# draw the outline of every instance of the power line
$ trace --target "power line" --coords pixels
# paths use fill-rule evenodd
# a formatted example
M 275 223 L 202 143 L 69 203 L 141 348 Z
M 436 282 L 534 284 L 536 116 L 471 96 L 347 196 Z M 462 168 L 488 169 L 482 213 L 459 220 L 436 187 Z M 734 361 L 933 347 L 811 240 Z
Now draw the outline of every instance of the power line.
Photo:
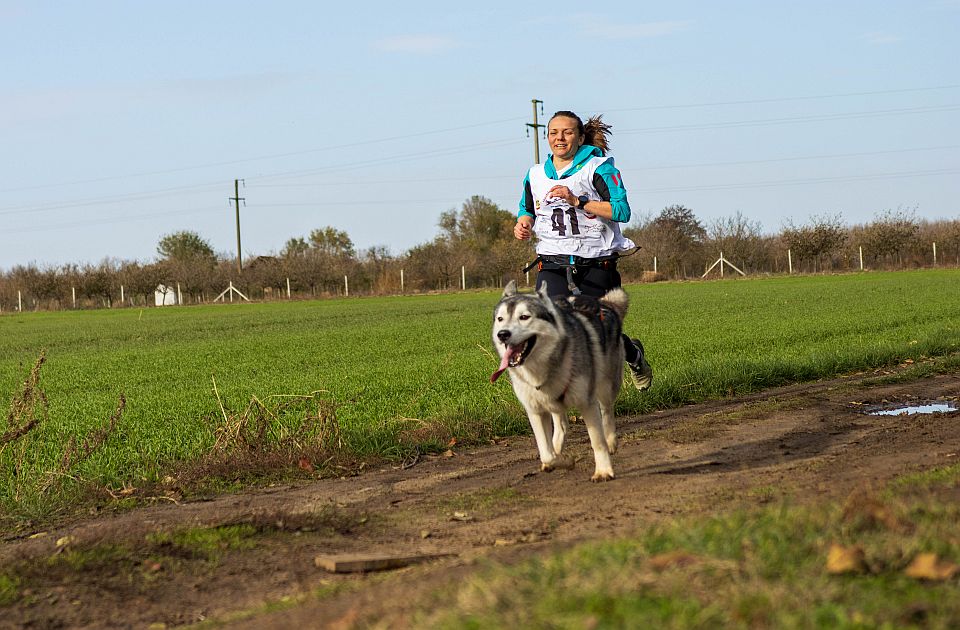
M 99 219 L 92 219 L 83 221 L 4 229 L 4 233 L 18 233 L 41 232 L 64 229 L 70 229 L 112 224 L 136 222 L 147 219 L 171 216 L 195 214 L 210 212 L 222 212 L 222 207 L 204 207 L 172 211 L 168 211 L 145 214 L 131 215 Z
M 762 181 L 696 186 L 635 189 L 637 193 L 680 192 L 708 190 L 717 190 L 774 187 L 779 186 L 862 181 L 870 180 L 947 175 L 960 173 L 960 169 L 931 169 L 927 170 L 905 171 L 822 177 Z M 262 207 L 320 207 L 332 205 L 390 205 L 413 204 L 431 204 L 452 203 L 447 200 L 427 200 L 422 198 L 409 200 L 391 199 L 378 200 L 338 201 L 321 200 L 304 202 L 265 203 Z
M 785 117 L 770 119 L 759 119 L 685 125 L 679 125 L 619 130 L 618 135 L 697 130 L 729 128 L 783 124 L 816 122 L 897 115 L 946 112 L 960 110 L 960 104 L 950 104 L 938 106 L 866 111 L 804 116 Z
M 494 148 L 524 143 L 520 140 L 503 139 L 480 143 L 472 143 L 466 147 L 450 147 L 422 152 L 398 155 L 331 166 L 293 171 L 280 172 L 248 178 L 247 179 L 253 182 L 266 179 L 289 178 L 296 178 L 316 174 L 352 170 L 368 166 L 433 157 L 443 157 L 451 155 L 474 152 L 480 148 Z
M 683 169 L 743 165 L 754 165 L 794 161 L 817 160 L 872 156 L 903 153 L 960 149 L 960 145 L 935 146 L 830 154 L 822 154 L 746 160 L 655 165 L 644 165 L 634 168 L 620 168 L 623 173 L 640 173 L 655 170 Z M 499 175 L 388 179 L 364 179 L 364 185 L 419 183 L 517 179 L 516 173 Z M 342 182 L 321 181 L 323 182 L 310 182 L 271 184 L 255 184 L 255 188 L 293 188 L 326 187 L 340 184 Z
M 884 150 L 835 154 L 826 154 L 802 156 L 796 156 L 777 158 L 770 158 L 759 160 L 746 160 L 668 165 L 652 166 L 643 166 L 632 169 L 620 169 L 624 172 L 639 172 L 653 170 L 660 170 L 728 166 L 775 163 L 794 161 L 832 159 L 855 157 L 867 157 L 871 156 L 915 152 L 959 149 L 960 145 L 945 145 L 941 146 Z
M 0 215 L 35 213 L 76 207 L 137 201 L 179 194 L 185 191 L 223 186 L 221 181 L 201 184 L 181 186 L 137 193 L 127 193 L 118 195 L 63 202 L 53 202 L 45 204 L 0 208 Z M 378 164 L 452 155 L 474 151 L 480 148 L 493 148 L 523 143 L 523 140 L 498 140 L 485 143 L 476 143 L 468 147 L 451 147 L 423 152 L 398 155 L 352 163 L 306 170 L 281 172 L 258 177 L 253 180 L 303 176 L 311 174 L 335 172 L 355 169 Z
M 0 189 L 1 193 L 69 186 L 131 178 L 170 174 L 174 173 L 247 163 L 295 156 L 394 141 L 439 134 L 522 120 L 523 116 L 510 118 L 413 133 L 360 141 L 283 153 L 271 154 L 233 160 L 214 162 L 169 169 L 121 175 L 111 176 L 51 184 Z
M 869 180 L 948 175 L 960 173 L 960 169 L 935 169 L 931 170 L 909 171 L 840 176 L 763 181 L 696 186 L 673 187 L 638 189 L 640 193 L 684 192 L 715 190 L 727 190 L 771 187 L 814 184 L 852 182 Z
M 727 101 L 722 101 L 688 104 L 655 105 L 632 108 L 606 109 L 602 108 L 594 111 L 613 112 L 640 111 L 697 108 L 734 105 L 757 104 L 839 98 L 861 96 L 870 96 L 887 94 L 908 93 L 927 91 L 947 90 L 960 88 L 960 84 L 947 84 L 947 85 L 871 91 L 827 94 L 803 96 Z
M 0 189 L 0 193 L 4 193 L 72 186 L 133 178 L 170 174 L 295 156 L 407 139 L 523 120 L 524 117 L 513 117 L 465 125 L 437 129 L 313 148 L 296 151 L 268 154 L 232 160 L 217 161 L 174 168 L 77 180 L 55 183 Z M 601 108 L 596 111 L 619 112 L 682 109 L 751 104 L 758 104 L 891 94 L 947 90 L 960 88 L 960 84 L 947 84 L 945 85 L 856 92 L 726 101 L 680 104 L 654 105 L 630 108 Z
M 929 113 L 960 110 L 958 103 L 937 106 L 878 110 L 816 115 L 733 121 L 692 125 L 681 125 L 622 130 L 619 134 L 632 134 L 795 123 L 800 122 L 812 122 L 895 115 Z M 341 172 L 380 164 L 454 155 L 473 152 L 481 148 L 494 148 L 522 144 L 522 140 L 501 139 L 482 143 L 474 143 L 466 147 L 448 147 L 310 169 L 279 172 L 252 178 L 254 182 L 272 179 L 290 179 L 320 174 Z M 221 186 L 220 182 L 207 183 L 173 187 L 142 192 L 61 202 L 0 208 L 0 215 L 32 213 L 79 207 L 144 200 L 178 194 L 191 190 L 199 190 Z M 690 168 L 700 166 L 711 166 L 745 164 L 830 157 L 848 157 L 881 154 L 886 152 L 863 152 L 854 154 L 785 158 L 778 160 L 754 160 L 654 167 L 649 168 Z M 440 133 L 453 130 L 476 127 L 503 121 L 494 121 L 398 136 L 391 138 L 353 143 L 340 146 L 352 146 Z M 918 88 L 911 90 L 893 90 L 876 93 L 889 93 L 903 91 L 917 91 L 923 89 L 945 89 L 958 86 L 942 86 L 938 88 Z M 401 181 L 450 181 L 452 178 L 431 178 L 418 180 L 406 179 Z M 929 148 L 894 150 L 889 152 L 931 150 L 955 146 Z M 284 155 L 308 153 L 313 150 Z M 824 97 L 795 97 L 800 98 L 828 98 Z M 271 184 L 253 184 L 261 186 L 271 186 Z M 480 178 L 458 178 L 475 180 Z M 286 182 L 287 186 L 296 185 Z
M 717 190 L 726 190 L 834 183 L 949 175 L 960 174 L 960 169 L 936 169 L 879 173 L 843 176 L 731 183 L 713 185 L 636 189 L 637 193 L 643 194 L 673 192 L 691 192 Z M 195 214 L 206 212 L 222 212 L 222 207 L 205 207 L 183 210 L 152 213 L 40 226 L 6 229 L 4 233 L 16 233 L 39 232 L 61 229 L 70 229 L 118 223 L 135 222 L 147 219 L 178 215 Z M 439 204 L 453 203 L 448 200 L 404 200 L 388 199 L 367 201 L 337 201 L 335 205 L 377 205 L 426 203 Z M 276 203 L 266 203 L 253 207 L 260 209 L 275 207 L 322 207 L 331 203 L 328 199 L 308 202 Z
M 328 198 L 317 201 L 303 202 L 278 202 L 280 203 L 267 202 L 250 206 L 255 209 L 278 207 L 315 207 L 330 206 L 357 205 L 391 205 L 414 204 L 442 204 L 457 203 L 457 201 L 452 202 L 448 199 L 425 199 L 421 198 L 415 199 L 379 199 L 370 200 L 366 199 L 360 200 L 342 200 L 338 199 L 332 200 Z
M 94 205 L 101 205 L 131 201 L 138 201 L 180 194 L 187 190 L 195 190 L 222 186 L 222 182 L 182 186 L 139 193 L 127 193 L 118 195 L 80 200 L 69 202 L 54 202 L 47 204 L 9 207 L 0 209 L 0 215 L 35 213 L 61 209 Z

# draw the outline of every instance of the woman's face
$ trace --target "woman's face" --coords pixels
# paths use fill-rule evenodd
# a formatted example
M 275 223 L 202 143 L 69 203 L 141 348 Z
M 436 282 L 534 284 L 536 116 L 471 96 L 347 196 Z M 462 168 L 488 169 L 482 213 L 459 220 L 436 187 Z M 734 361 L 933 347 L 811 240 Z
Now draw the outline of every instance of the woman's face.
M 548 123 L 548 141 L 554 156 L 562 160 L 571 160 L 576 154 L 584 140 L 578 130 L 578 120 L 565 116 L 556 116 Z

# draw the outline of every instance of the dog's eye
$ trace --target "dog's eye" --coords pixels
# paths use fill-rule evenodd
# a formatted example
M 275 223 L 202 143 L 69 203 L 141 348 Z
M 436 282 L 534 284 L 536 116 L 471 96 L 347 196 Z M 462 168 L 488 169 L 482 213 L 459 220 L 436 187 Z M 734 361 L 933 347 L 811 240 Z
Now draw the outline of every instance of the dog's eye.
M 530 319 L 531 316 L 528 314 L 522 314 L 524 315 L 520 315 L 519 318 L 521 321 L 525 321 L 529 319 Z
M 499 316 L 495 319 L 499 322 L 501 322 L 505 319 L 501 316 Z

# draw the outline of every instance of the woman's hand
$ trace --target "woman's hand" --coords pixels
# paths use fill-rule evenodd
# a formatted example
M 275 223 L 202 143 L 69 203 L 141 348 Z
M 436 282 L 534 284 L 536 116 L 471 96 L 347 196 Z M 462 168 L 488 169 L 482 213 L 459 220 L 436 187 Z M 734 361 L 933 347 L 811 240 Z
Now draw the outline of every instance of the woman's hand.
M 514 236 L 519 240 L 529 240 L 532 235 L 533 218 L 529 216 L 525 215 L 518 218 L 517 222 L 514 228 Z
M 554 198 L 561 199 L 572 207 L 577 207 L 578 199 L 567 186 L 559 185 L 554 185 L 547 193 L 546 198 Z

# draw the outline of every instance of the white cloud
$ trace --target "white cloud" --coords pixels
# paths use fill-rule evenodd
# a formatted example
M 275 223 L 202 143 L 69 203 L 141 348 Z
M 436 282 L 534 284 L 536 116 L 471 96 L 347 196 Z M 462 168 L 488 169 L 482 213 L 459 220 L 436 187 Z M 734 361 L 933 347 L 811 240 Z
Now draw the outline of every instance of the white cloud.
M 0 89 L 0 129 L 13 128 L 20 124 L 41 122 L 73 117 L 99 116 L 105 113 L 118 113 L 162 101 L 171 104 L 180 102 L 195 103 L 200 99 L 223 100 L 262 94 L 299 80 L 297 75 L 275 72 L 247 74 L 204 78 L 186 78 L 155 82 L 86 83 L 82 84 L 12 90 Z
M 881 31 L 865 33 L 861 38 L 870 44 L 879 45 L 886 45 L 898 43 L 904 40 L 901 36 Z
M 691 28 L 692 23 L 688 21 L 666 21 L 639 23 L 628 23 L 614 22 L 600 17 L 589 17 L 581 21 L 585 34 L 591 37 L 614 39 L 637 39 L 662 37 L 685 31 Z
M 300 77 L 290 73 L 268 72 L 201 78 L 184 78 L 159 84 L 163 93 L 169 92 L 190 97 L 227 97 L 232 98 L 239 95 L 249 96 L 253 87 L 255 92 L 278 88 L 296 81 Z
M 602 39 L 635 39 L 664 37 L 691 30 L 695 23 L 688 20 L 680 20 L 649 22 L 626 22 L 615 17 L 593 13 L 577 13 L 573 14 L 544 16 L 528 20 L 522 23 L 537 31 L 551 33 L 558 28 L 566 30 L 572 29 L 577 35 Z
M 456 47 L 457 43 L 452 39 L 447 37 L 430 35 L 408 35 L 384 38 L 374 42 L 374 48 L 386 52 L 421 54 L 436 54 Z

